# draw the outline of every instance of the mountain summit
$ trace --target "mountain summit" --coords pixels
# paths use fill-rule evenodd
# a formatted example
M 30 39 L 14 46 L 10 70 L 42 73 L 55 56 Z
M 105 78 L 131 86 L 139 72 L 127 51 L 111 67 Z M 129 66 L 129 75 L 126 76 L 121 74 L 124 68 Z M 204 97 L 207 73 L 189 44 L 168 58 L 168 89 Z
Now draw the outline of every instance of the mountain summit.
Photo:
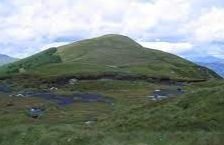
M 71 44 L 59 47 L 51 48 L 49 49 L 19 61 L 0 68 L 0 74 L 11 74 L 26 73 L 31 74 L 33 73 L 41 75 L 51 75 L 55 76 L 70 75 L 98 75 L 108 73 L 114 73 L 122 75 L 134 75 L 158 78 L 183 79 L 199 79 L 220 78 L 217 74 L 209 69 L 197 65 L 180 57 L 161 51 L 142 47 L 142 46 L 133 40 L 128 37 L 114 34 L 110 34 L 95 38 L 76 42 Z

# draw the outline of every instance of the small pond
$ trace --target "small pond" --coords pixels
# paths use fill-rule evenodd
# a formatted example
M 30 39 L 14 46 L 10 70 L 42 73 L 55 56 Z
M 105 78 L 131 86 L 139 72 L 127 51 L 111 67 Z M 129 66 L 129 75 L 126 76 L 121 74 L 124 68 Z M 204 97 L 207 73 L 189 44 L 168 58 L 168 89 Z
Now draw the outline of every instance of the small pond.
M 113 104 L 113 99 L 102 95 L 102 94 L 95 93 L 83 92 L 74 92 L 73 94 L 69 95 L 65 95 L 65 96 L 53 93 L 53 92 L 46 90 L 25 90 L 18 92 L 17 96 L 19 94 L 24 97 L 36 97 L 48 100 L 49 101 L 51 101 L 61 106 L 68 105 L 77 102 L 98 102 L 110 104 Z

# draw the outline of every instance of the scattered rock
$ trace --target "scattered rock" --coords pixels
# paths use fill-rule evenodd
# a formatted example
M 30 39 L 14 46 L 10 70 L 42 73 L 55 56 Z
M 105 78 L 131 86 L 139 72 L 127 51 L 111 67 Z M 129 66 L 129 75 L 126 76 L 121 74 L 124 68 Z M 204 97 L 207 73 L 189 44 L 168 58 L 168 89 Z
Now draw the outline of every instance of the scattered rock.
M 67 142 L 71 142 L 72 138 L 68 138 L 67 141 Z
M 51 91 L 56 90 L 57 90 L 59 89 L 55 87 L 51 87 L 50 89 Z
M 107 67 L 114 68 L 118 68 L 118 66 L 110 65 L 106 65 Z
M 155 101 L 159 101 L 164 99 L 168 97 L 169 96 L 164 96 L 156 95 L 152 95 L 154 96 L 147 96 L 152 99 L 151 100 Z
M 19 68 L 19 73 L 25 73 L 26 72 L 25 68 Z
M 76 84 L 78 81 L 78 79 L 74 78 L 69 80 L 69 84 L 72 85 Z
M 21 94 L 17 94 L 14 96 L 19 97 L 25 97 L 25 95 Z
M 90 125 L 94 123 L 94 121 L 86 121 L 85 123 L 86 125 Z
M 151 96 L 148 97 L 155 101 L 157 101 L 165 99 L 169 97 L 174 96 L 180 95 L 184 93 L 183 89 L 180 87 L 179 87 L 175 89 L 174 88 L 170 89 L 158 89 L 153 92 Z
M 30 115 L 31 117 L 36 119 L 36 118 L 40 117 L 43 113 L 44 109 L 39 107 L 34 107 L 30 108 Z

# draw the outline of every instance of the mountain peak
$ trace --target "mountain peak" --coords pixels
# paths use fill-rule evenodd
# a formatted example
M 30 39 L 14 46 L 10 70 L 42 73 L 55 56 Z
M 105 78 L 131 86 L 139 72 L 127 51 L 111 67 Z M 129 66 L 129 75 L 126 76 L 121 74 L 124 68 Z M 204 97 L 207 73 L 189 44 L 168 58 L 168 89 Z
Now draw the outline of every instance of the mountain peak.
M 92 39 L 88 39 L 91 40 L 93 42 L 95 39 L 95 43 L 101 44 L 99 45 L 112 43 L 119 45 L 117 44 L 130 45 L 128 46 L 132 45 L 137 47 L 141 47 L 142 46 L 135 41 L 129 37 L 124 35 L 116 34 L 105 34 L 107 35 L 103 35 Z M 86 41 L 85 39 L 84 41 Z
M 100 36 L 97 38 L 119 38 L 128 39 L 132 39 L 127 36 L 119 34 L 107 34 L 105 35 Z

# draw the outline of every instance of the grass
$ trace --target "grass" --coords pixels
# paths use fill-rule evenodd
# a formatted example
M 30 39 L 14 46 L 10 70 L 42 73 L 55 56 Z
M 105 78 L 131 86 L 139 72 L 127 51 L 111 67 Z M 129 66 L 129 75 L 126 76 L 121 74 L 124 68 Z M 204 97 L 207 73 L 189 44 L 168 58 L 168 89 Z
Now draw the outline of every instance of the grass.
M 32 141 L 32 144 L 39 145 L 72 145 L 76 144 L 83 145 L 85 144 L 98 145 L 148 145 L 152 144 L 157 145 L 188 145 L 192 144 L 199 145 L 222 145 L 223 141 L 223 133 L 217 132 L 206 132 L 202 131 L 196 132 L 192 134 L 192 132 L 147 132 L 141 131 L 125 133 L 121 132 L 116 132 L 116 134 L 107 133 L 105 134 L 99 131 L 93 130 L 89 128 L 83 129 L 78 129 L 77 126 L 66 124 L 61 124 L 57 126 L 50 126 L 48 127 L 44 125 L 28 126 L 19 126 L 16 128 L 9 128 L 10 131 L 14 130 L 12 135 L 16 140 L 8 140 L 5 145 L 18 144 L 29 145 Z M 7 130 L 5 134 L 1 134 L 1 138 L 7 137 Z
M 26 89 L 37 90 L 49 89 L 53 86 L 59 88 L 54 93 L 66 96 L 75 92 L 82 92 L 99 93 L 110 98 L 114 103 L 92 102 L 79 102 L 66 106 L 59 106 L 52 102 L 36 97 L 21 98 L 19 97 L 9 97 L 10 94 L 4 93 L 0 93 L 0 145 L 72 145 L 76 144 L 81 145 L 192 145 L 222 145 L 224 141 L 224 103 L 223 90 L 224 84 L 223 80 L 218 80 L 219 76 L 208 69 L 196 65 L 179 57 L 160 51 L 144 48 L 132 40 L 124 36 L 114 35 L 107 35 L 102 37 L 87 40 L 60 47 L 47 50 L 38 54 L 0 68 L 1 83 L 10 85 L 13 89 L 13 93 L 17 93 L 22 90 Z M 183 88 L 186 91 L 184 95 L 178 96 L 172 96 L 161 101 L 153 101 L 149 97 L 155 89 L 176 89 L 181 86 L 172 85 L 170 82 L 178 79 L 185 81 Z M 29 108 L 34 106 L 40 106 L 45 109 L 44 114 L 37 119 L 34 119 L 29 116 Z M 79 81 L 73 85 L 67 82 L 72 78 L 79 78 Z M 188 80 L 204 80 L 204 82 L 196 83 Z M 113 76 L 112 80 L 102 79 L 106 76 Z M 162 79 L 167 80 L 164 84 L 156 79 Z M 124 80 L 116 80 L 115 78 L 127 78 Z
M 109 105 L 101 103 L 76 103 L 70 106 L 60 107 L 56 106 L 50 102 L 36 98 L 31 98 L 11 100 L 6 94 L 0 94 L 0 125 L 1 129 L 0 134 L 0 145 L 9 145 L 13 144 L 22 145 L 42 145 L 46 144 L 53 145 L 71 145 L 75 144 L 84 145 L 105 145 L 109 144 L 120 145 L 148 145 L 152 144 L 157 145 L 189 145 L 191 144 L 202 145 L 206 144 L 211 145 L 223 145 L 224 127 L 223 125 L 224 117 L 223 107 L 224 99 L 222 95 L 224 93 L 222 89 L 224 85 L 223 81 L 218 81 L 190 84 L 184 87 L 187 92 L 184 96 L 177 97 L 173 97 L 169 99 L 158 102 L 152 101 L 146 97 L 154 90 L 160 88 L 168 88 L 173 86 L 149 83 L 142 81 L 130 81 L 101 80 L 97 81 L 82 81 L 74 85 L 65 85 L 60 87 L 56 92 L 61 94 L 75 91 L 90 92 L 98 92 L 115 99 L 115 106 L 112 107 Z M 38 119 L 31 119 L 27 114 L 27 106 L 40 105 L 45 106 L 46 112 Z M 95 120 L 92 125 L 85 124 L 85 121 L 91 120 Z M 8 101 L 14 102 L 14 106 L 5 106 Z
M 55 48 L 51 48 L 35 55 L 29 57 L 18 61 L 7 65 L 4 65 L 0 70 L 0 74 L 4 75 L 16 73 L 25 73 L 26 71 L 34 69 L 43 65 L 45 65 L 51 63 L 57 63 L 61 62 L 61 60 L 59 56 L 53 54 L 58 50 Z

